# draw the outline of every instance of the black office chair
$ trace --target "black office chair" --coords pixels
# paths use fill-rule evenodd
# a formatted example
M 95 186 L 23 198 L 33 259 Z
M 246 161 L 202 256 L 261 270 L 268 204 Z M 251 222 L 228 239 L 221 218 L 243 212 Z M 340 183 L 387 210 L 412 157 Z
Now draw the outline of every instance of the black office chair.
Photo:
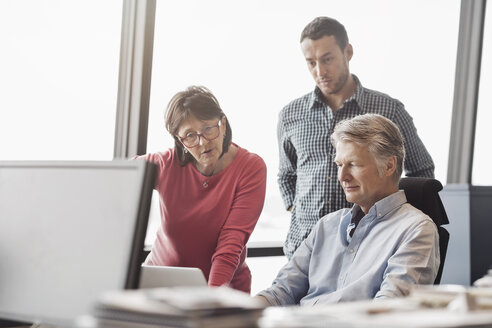
M 437 276 L 435 280 L 434 284 L 439 284 L 441 279 L 449 240 L 449 232 L 441 226 L 450 223 L 438 192 L 442 190 L 443 186 L 438 180 L 430 178 L 410 177 L 400 178 L 399 188 L 404 190 L 407 198 L 408 203 L 419 209 L 430 217 L 435 223 L 437 225 L 439 237 L 440 259 L 440 264 Z

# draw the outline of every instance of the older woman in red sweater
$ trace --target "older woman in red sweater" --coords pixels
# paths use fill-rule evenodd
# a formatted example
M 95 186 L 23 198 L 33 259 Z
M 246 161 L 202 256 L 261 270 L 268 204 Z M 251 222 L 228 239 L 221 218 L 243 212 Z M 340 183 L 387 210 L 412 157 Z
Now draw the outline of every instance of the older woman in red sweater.
M 156 240 L 146 261 L 147 265 L 159 265 L 197 267 L 201 269 L 208 281 L 209 286 L 227 285 L 233 288 L 249 293 L 251 285 L 251 274 L 245 262 L 246 252 L 246 244 L 256 224 L 264 203 L 266 183 L 266 167 L 264 161 L 257 155 L 233 143 L 231 127 L 216 98 L 207 88 L 192 86 L 174 96 L 169 103 L 166 113 L 166 128 L 175 139 L 175 147 L 166 151 L 138 157 L 154 163 L 158 166 L 158 175 L 155 187 L 160 196 L 161 225 L 158 231 Z

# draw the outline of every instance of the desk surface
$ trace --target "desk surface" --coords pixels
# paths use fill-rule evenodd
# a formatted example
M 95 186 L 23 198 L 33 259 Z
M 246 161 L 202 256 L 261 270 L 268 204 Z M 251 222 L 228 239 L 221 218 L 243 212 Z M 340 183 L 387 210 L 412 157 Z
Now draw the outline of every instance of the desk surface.
M 452 285 L 441 286 L 417 286 L 408 297 L 383 300 L 371 300 L 324 305 L 310 307 L 304 306 L 269 307 L 265 309 L 254 299 L 243 293 L 224 287 L 213 289 L 206 287 L 188 287 L 118 291 L 105 294 L 95 306 L 93 315 L 80 317 L 70 328 L 165 328 L 165 324 L 183 327 L 205 328 L 250 327 L 270 328 L 325 327 L 349 328 L 368 327 L 416 328 L 445 327 L 492 327 L 492 288 L 468 288 Z M 30 328 L 56 328 L 43 325 Z
M 339 328 L 348 327 L 354 328 L 365 327 L 419 328 L 442 327 L 492 327 L 492 311 L 477 311 L 464 313 L 454 312 L 443 309 L 427 309 L 411 311 L 402 311 L 374 313 L 345 313 L 342 311 L 334 314 L 333 309 L 321 306 L 312 308 L 267 308 L 259 323 L 259 327 L 263 328 L 306 327 L 326 327 L 332 325 Z

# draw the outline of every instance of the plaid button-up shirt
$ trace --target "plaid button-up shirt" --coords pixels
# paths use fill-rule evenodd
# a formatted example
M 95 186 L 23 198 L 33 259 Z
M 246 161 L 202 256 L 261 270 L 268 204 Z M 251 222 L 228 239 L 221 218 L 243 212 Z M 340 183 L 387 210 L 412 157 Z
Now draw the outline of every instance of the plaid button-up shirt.
M 347 201 L 337 178 L 337 167 L 334 162 L 335 150 L 330 141 L 330 137 L 336 124 L 342 120 L 366 113 L 373 113 L 383 115 L 395 123 L 401 130 L 405 144 L 405 156 L 404 167 L 406 176 L 434 177 L 434 163 L 418 135 L 412 119 L 401 102 L 382 93 L 364 88 L 356 76 L 352 75 L 357 85 L 354 94 L 344 102 L 343 106 L 335 112 L 322 101 L 321 91 L 317 88 L 312 92 L 289 103 L 279 114 L 278 129 L 278 138 L 280 158 L 278 180 L 281 193 L 286 208 L 292 207 L 291 223 L 284 247 L 285 254 L 290 258 L 296 249 L 307 236 L 320 218 L 329 213 L 344 208 L 349 208 L 353 205 Z

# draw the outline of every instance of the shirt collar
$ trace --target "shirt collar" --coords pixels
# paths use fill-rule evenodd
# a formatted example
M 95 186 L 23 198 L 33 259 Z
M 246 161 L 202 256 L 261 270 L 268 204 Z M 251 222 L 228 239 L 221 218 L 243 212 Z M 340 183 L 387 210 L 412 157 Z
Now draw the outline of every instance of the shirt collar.
M 405 194 L 403 190 L 399 190 L 375 203 L 370 209 L 368 213 L 364 217 L 363 219 L 366 223 L 368 219 L 370 221 L 376 220 L 382 218 L 387 214 L 393 210 L 400 207 L 407 202 Z M 347 244 L 350 242 L 351 238 L 348 232 L 350 228 L 351 222 L 352 217 L 360 210 L 360 206 L 355 203 L 351 210 L 346 212 L 342 218 L 340 224 L 340 229 L 339 231 L 341 239 Z
M 366 216 L 375 217 L 383 217 L 394 209 L 399 207 L 408 202 L 404 191 L 400 190 L 380 200 L 373 205 L 370 209 Z M 344 216 L 343 220 L 346 221 L 346 225 L 350 224 L 352 218 L 360 209 L 360 205 L 354 204 L 351 210 Z
M 325 104 L 323 100 L 321 90 L 316 86 L 314 90 L 310 95 L 309 106 L 308 108 L 313 109 L 314 109 L 316 104 L 320 104 L 324 105 Z
M 365 112 L 363 104 L 364 98 L 364 89 L 359 79 L 355 74 L 351 74 L 354 80 L 356 87 L 354 94 L 344 101 L 344 105 L 352 101 L 354 101 L 358 104 L 361 111 Z M 316 86 L 314 90 L 310 95 L 309 108 L 313 110 L 317 103 L 320 104 L 325 105 L 323 99 L 321 90 Z
M 364 89 L 360 81 L 356 75 L 352 74 L 353 79 L 356 85 L 355 93 L 344 102 L 346 103 L 353 100 L 358 104 L 361 111 L 365 112 L 364 107 L 365 109 L 365 107 L 363 103 L 364 99 Z
M 396 208 L 400 207 L 407 202 L 406 196 L 404 190 L 400 190 L 380 200 L 373 205 L 367 214 L 371 214 L 371 216 L 379 217 L 383 217 L 387 214 L 392 211 Z

